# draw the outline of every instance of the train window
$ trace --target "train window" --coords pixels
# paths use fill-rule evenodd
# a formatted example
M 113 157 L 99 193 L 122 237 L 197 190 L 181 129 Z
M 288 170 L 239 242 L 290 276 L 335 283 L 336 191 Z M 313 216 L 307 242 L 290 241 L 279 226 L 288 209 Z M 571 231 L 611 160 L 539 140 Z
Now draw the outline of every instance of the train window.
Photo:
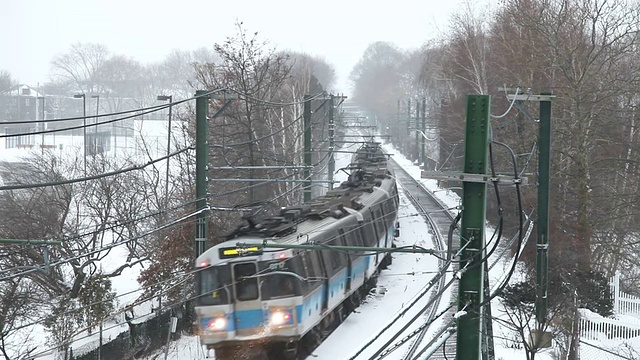
M 382 210 L 382 206 L 378 205 L 374 212 L 374 216 L 377 221 L 374 222 L 376 229 L 377 239 L 379 239 L 384 236 L 385 229 L 384 222 L 384 216 Z
M 319 262 L 318 252 L 312 252 L 308 251 L 303 254 L 303 262 L 307 270 L 307 278 L 308 276 L 307 286 L 309 290 L 318 287 L 321 283 L 320 279 L 324 277 L 324 275 L 321 269 Z
M 227 266 L 219 266 L 206 268 L 196 273 L 198 297 L 197 298 L 197 304 L 201 306 L 227 304 L 230 302 L 231 294 L 228 286 L 230 282 L 229 274 L 229 270 Z
M 302 259 L 303 265 L 307 274 L 307 277 L 311 278 L 315 278 L 316 277 L 321 276 L 316 273 L 311 259 L 310 257 L 310 253 L 309 251 L 305 251 L 302 255 Z
M 370 212 L 366 212 L 362 215 L 364 215 L 364 221 L 361 226 L 360 224 L 361 230 L 362 239 L 365 246 L 372 246 L 376 242 L 375 235 L 375 230 L 373 226 L 372 219 Z
M 256 274 L 256 263 L 240 263 L 233 266 L 233 270 L 235 282 L 236 294 L 236 298 L 241 301 L 254 300 L 258 298 L 258 284 Z
M 394 206 L 395 206 L 394 201 L 391 197 L 385 201 L 386 208 L 385 206 L 386 219 L 386 223 L 389 227 L 395 220 L 395 216 L 396 212 Z
M 266 300 L 274 297 L 292 295 L 292 294 L 299 295 L 306 289 L 306 282 L 305 280 L 308 276 L 301 256 L 296 255 L 283 261 L 264 261 L 259 263 L 261 295 L 262 299 Z M 294 292 L 283 290 L 293 286 Z M 292 285 L 287 283 L 293 281 Z
M 397 189 L 397 184 L 394 184 L 393 188 L 392 189 L 391 195 L 395 204 L 395 207 L 397 207 L 399 202 L 398 190 Z
M 342 235 L 345 237 L 346 245 L 351 246 L 364 246 L 358 226 L 355 225 L 347 228 L 349 229 Z
M 261 275 L 261 290 L 262 300 L 267 300 L 285 297 L 288 297 L 301 295 L 301 290 L 302 284 L 300 279 L 292 275 L 276 273 Z
M 376 211 L 372 211 L 372 223 L 374 232 L 373 237 L 373 243 L 377 243 L 378 240 L 380 236 L 381 231 L 380 230 L 380 222 L 379 224 L 380 215 L 378 210 L 374 210 Z
M 334 273 L 343 266 L 346 262 L 345 258 L 346 256 L 344 252 L 340 251 L 333 250 L 331 251 L 323 251 L 325 254 L 325 258 L 329 256 L 331 267 Z M 334 234 L 334 235 L 329 242 L 328 245 L 334 246 L 338 246 L 343 245 L 341 241 L 339 236 Z

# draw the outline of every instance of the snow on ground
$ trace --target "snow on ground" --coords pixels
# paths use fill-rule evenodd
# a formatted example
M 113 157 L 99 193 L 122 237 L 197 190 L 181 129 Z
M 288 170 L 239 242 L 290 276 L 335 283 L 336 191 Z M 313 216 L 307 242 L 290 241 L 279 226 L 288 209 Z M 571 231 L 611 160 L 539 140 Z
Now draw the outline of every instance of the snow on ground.
M 377 288 L 356 311 L 349 316 L 339 328 L 334 331 L 308 359 L 329 360 L 347 359 L 353 355 L 400 311 L 407 306 L 431 279 L 438 268 L 437 259 L 429 254 L 394 254 L 393 264 L 388 269 L 381 272 Z M 432 248 L 432 239 L 427 226 L 418 212 L 400 190 L 401 201 L 399 210 L 400 236 L 397 240 L 398 245 L 417 245 Z M 460 199 L 455 193 L 438 187 L 435 180 L 420 179 L 420 169 L 390 146 L 385 145 L 385 150 L 395 155 L 392 157 L 414 178 L 418 179 L 446 205 L 452 208 L 460 205 Z M 181 340 L 170 346 L 169 359 L 200 359 L 198 351 L 193 347 L 199 348 L 196 337 L 183 336 Z M 524 359 L 525 355 L 523 349 L 512 349 L 496 339 L 496 360 Z M 338 153 L 336 157 L 336 169 L 346 166 L 350 159 L 350 154 Z M 499 264 L 489 276 L 494 283 L 504 272 L 505 265 Z M 507 329 L 494 322 L 494 333 L 511 336 Z M 433 324 L 432 329 L 425 338 L 427 342 L 445 319 L 441 319 Z M 400 359 L 406 348 L 400 348 L 388 356 L 389 359 Z M 447 291 L 440 305 L 439 310 L 446 308 L 450 301 L 450 291 Z M 387 340 L 400 327 L 392 327 L 380 337 Z M 361 354 L 358 359 L 366 359 L 376 350 L 375 346 Z M 342 181 L 347 176 L 339 172 L 335 179 Z M 539 355 L 538 359 L 545 360 L 551 358 L 544 353 Z M 408 331 L 415 329 L 420 323 L 419 319 Z M 487 229 L 487 236 L 491 236 L 493 229 Z M 413 316 L 414 312 L 409 312 L 405 317 Z M 498 302 L 494 300 L 492 308 L 496 307 Z M 499 314 L 495 309 L 493 314 Z M 147 358 L 153 359 L 156 355 Z M 162 354 L 163 350 L 156 353 Z
M 308 360 L 337 360 L 349 358 L 368 340 L 378 332 L 400 309 L 404 308 L 431 278 L 437 267 L 437 260 L 429 255 L 413 254 L 395 254 L 393 263 L 388 270 L 382 271 L 378 283 L 378 287 L 356 311 L 348 317 L 342 325 L 330 335 Z M 414 216 L 417 212 L 401 192 L 401 202 L 399 213 L 401 226 L 399 245 L 417 244 L 429 248 L 432 240 L 427 227 L 420 216 Z M 640 337 L 626 341 L 627 345 L 618 340 L 587 341 L 582 344 L 580 350 L 582 359 L 591 360 L 611 359 L 616 360 L 623 359 L 615 354 L 630 354 L 629 348 L 640 349 Z M 493 321 L 496 360 L 526 359 L 526 356 L 521 344 L 514 343 L 513 339 L 517 339 L 516 333 L 499 322 Z M 420 179 L 420 169 L 390 146 L 385 145 L 386 151 L 394 154 L 394 159 L 414 177 L 418 179 L 444 203 L 451 208 L 460 205 L 460 198 L 452 191 L 439 188 L 436 180 Z M 205 353 L 199 345 L 197 337 L 185 336 L 170 345 L 168 358 L 173 360 L 204 359 Z M 493 288 L 510 266 L 510 262 L 503 259 L 490 272 L 490 281 Z M 506 316 L 498 298 L 492 300 L 492 316 L 506 321 Z M 336 170 L 348 164 L 350 155 L 339 152 L 336 156 Z M 536 354 L 536 359 L 549 360 L 554 358 L 553 348 Z M 525 273 L 518 265 L 511 281 L 520 281 L 524 279 Z M 389 359 L 399 359 L 404 352 L 402 348 L 388 356 Z M 449 304 L 449 295 L 445 293 L 445 297 L 440 306 L 441 310 Z M 439 325 L 437 321 L 424 341 L 428 341 Z M 488 227 L 486 232 L 487 240 L 493 235 L 493 229 Z M 335 179 L 342 181 L 347 176 L 339 172 Z M 162 355 L 164 351 L 160 351 L 147 359 L 154 359 Z M 382 336 L 388 336 L 394 332 L 392 328 Z M 366 352 L 359 358 L 365 358 L 372 352 Z M 609 349 L 603 351 L 597 347 Z
M 314 353 L 309 359 L 345 359 L 352 355 L 396 314 L 408 304 L 433 276 L 439 264 L 433 256 L 421 254 L 395 254 L 393 264 L 381 273 L 377 288 L 366 300 Z M 414 244 L 431 248 L 432 240 L 425 223 L 401 191 L 401 203 L 399 211 L 401 229 L 398 245 L 409 245 Z M 439 188 L 436 180 L 420 179 L 420 169 L 391 146 L 385 144 L 385 149 L 394 155 L 394 159 L 414 177 L 418 179 L 444 203 L 452 209 L 460 204 L 460 198 L 452 191 Z M 494 320 L 496 360 L 525 359 L 524 349 L 513 347 L 514 332 Z M 113 287 L 117 294 L 120 306 L 126 305 L 139 296 L 137 279 L 141 266 L 124 269 L 121 276 L 113 280 Z M 173 360 L 202 359 L 206 358 L 206 353 L 195 336 L 183 336 L 178 340 L 169 344 L 168 358 Z M 617 356 L 584 343 L 581 349 L 584 359 L 620 359 Z M 95 331 L 91 336 L 85 333 L 78 336 L 79 340 L 73 345 L 74 353 L 82 347 L 92 348 L 97 342 L 97 335 Z M 117 336 L 119 332 L 127 330 L 126 324 L 112 322 L 105 325 L 104 339 Z M 502 261 L 489 273 L 492 287 L 509 268 L 509 263 Z M 589 341 L 595 346 L 611 349 L 617 346 L 622 354 L 625 346 L 621 341 L 607 341 Z M 103 264 L 106 271 L 109 264 L 117 264 L 117 259 L 123 255 L 124 249 L 115 248 Z M 10 151 L 4 151 L 1 157 L 5 160 L 16 160 L 27 152 L 23 149 Z M 336 153 L 336 169 L 347 166 L 352 154 Z M 492 303 L 493 316 L 504 319 L 505 315 L 497 298 Z M 136 317 L 140 318 L 150 313 L 152 304 L 148 303 L 136 310 Z M 40 342 L 44 343 L 44 331 L 36 328 L 32 334 L 32 339 L 39 338 Z M 535 357 L 542 360 L 551 359 L 550 350 L 546 350 Z M 147 359 L 164 358 L 164 349 L 160 349 Z M 404 351 L 402 348 L 389 355 L 389 359 L 400 358 Z M 347 178 L 345 172 L 337 172 L 335 177 L 336 181 L 343 181 Z M 439 308 L 444 309 L 449 303 L 449 294 L 446 294 Z M 440 323 L 436 322 L 424 341 L 428 341 Z M 357 145 L 348 145 L 341 150 L 354 151 Z M 640 340 L 630 342 L 632 347 L 640 348 Z M 520 270 L 514 274 L 515 279 L 522 279 L 523 274 Z M 55 359 L 52 354 L 37 358 L 44 360 Z M 491 237 L 493 229 L 487 228 L 487 238 Z M 395 328 L 392 328 L 382 336 L 390 336 Z M 75 145 L 71 144 L 62 148 L 70 150 Z M 359 358 L 364 358 L 372 352 L 366 352 Z
M 404 309 L 415 296 L 420 293 L 438 269 L 438 262 L 436 258 L 430 255 L 422 254 L 398 253 L 393 255 L 393 264 L 386 270 L 382 271 L 379 277 L 377 289 L 367 298 L 361 306 L 344 321 L 342 325 L 331 334 L 313 353 L 308 359 L 340 359 L 347 358 L 360 348 L 380 329 L 395 317 L 400 311 Z M 401 196 L 399 212 L 400 236 L 395 243 L 399 246 L 415 245 L 427 248 L 433 248 L 432 239 L 425 226 L 421 216 L 416 216 L 418 212 L 405 196 Z M 382 339 L 387 339 L 402 326 L 394 326 L 383 334 Z M 362 353 L 359 358 L 369 358 L 377 348 L 373 347 Z M 396 359 L 402 355 L 402 351 L 398 351 L 387 358 Z M 404 317 L 413 316 L 416 312 L 409 311 Z M 428 296 L 424 297 L 422 304 L 428 300 Z

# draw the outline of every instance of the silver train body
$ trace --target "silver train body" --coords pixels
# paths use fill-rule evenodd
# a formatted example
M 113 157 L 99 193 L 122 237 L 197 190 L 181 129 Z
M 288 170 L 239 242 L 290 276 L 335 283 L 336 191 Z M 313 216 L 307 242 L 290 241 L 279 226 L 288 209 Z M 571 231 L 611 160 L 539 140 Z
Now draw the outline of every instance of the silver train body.
M 353 157 L 350 179 L 325 195 L 301 206 L 284 208 L 278 216 L 238 229 L 231 239 L 210 248 L 197 258 L 196 286 L 198 293 L 196 310 L 201 344 L 216 350 L 216 358 L 251 358 L 249 349 L 281 354 L 264 358 L 282 358 L 285 353 L 295 354 L 299 352 L 302 338 L 309 337 L 316 339 L 350 313 L 377 277 L 378 271 L 392 260 L 390 254 L 317 250 L 288 249 L 256 246 L 266 241 L 269 245 L 292 244 L 338 245 L 391 248 L 397 232 L 398 193 L 395 179 L 387 168 L 387 158 L 376 143 L 364 145 Z

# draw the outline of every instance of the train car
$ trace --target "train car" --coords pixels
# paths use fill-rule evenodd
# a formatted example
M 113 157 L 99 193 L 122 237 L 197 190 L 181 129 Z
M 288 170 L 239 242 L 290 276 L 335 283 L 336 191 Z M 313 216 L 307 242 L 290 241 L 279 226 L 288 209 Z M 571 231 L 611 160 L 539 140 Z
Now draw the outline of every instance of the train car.
M 210 248 L 196 259 L 196 287 L 198 295 L 196 309 L 201 344 L 215 350 L 216 359 L 295 359 L 304 356 L 348 315 L 375 284 L 379 270 L 391 263 L 391 255 L 387 253 L 348 252 L 329 250 L 330 245 L 341 245 L 390 248 L 397 233 L 398 192 L 394 177 L 387 167 L 387 157 L 377 143 L 367 143 L 355 153 L 350 168 L 350 177 L 337 188 L 301 206 L 283 208 L 278 216 L 274 216 L 257 223 L 251 222 L 235 231 L 226 241 Z M 290 249 L 271 247 L 285 244 L 315 244 L 328 250 Z M 263 247 L 266 242 L 272 246 Z

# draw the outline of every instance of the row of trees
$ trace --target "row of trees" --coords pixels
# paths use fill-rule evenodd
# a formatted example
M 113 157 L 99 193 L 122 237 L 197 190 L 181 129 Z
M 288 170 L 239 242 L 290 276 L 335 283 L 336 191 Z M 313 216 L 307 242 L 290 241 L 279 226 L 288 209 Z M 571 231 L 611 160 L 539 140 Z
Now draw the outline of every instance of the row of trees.
M 140 266 L 141 299 L 160 298 L 165 305 L 172 305 L 190 298 L 191 285 L 186 275 L 192 270 L 194 227 L 188 216 L 194 212 L 194 152 L 187 151 L 171 159 L 170 185 L 165 193 L 163 163 L 156 163 L 143 169 L 74 184 L 0 191 L 0 216 L 6 220 L 0 226 L 0 237 L 15 239 L 63 239 L 62 245 L 45 247 L 3 246 L 0 299 L 0 350 L 6 358 L 18 358 L 33 350 L 19 337 L 25 335 L 19 327 L 33 323 L 43 324 L 50 331 L 50 344 L 66 349 L 72 335 L 86 328 L 91 329 L 112 315 L 118 304 L 110 282 L 128 268 Z M 241 96 L 219 115 L 210 120 L 210 167 L 253 165 L 298 165 L 302 163 L 302 95 L 319 93 L 333 85 L 334 69 L 323 60 L 303 54 L 278 52 L 255 33 L 250 34 L 238 23 L 238 33 L 210 49 L 191 52 L 173 51 L 163 62 L 144 66 L 132 59 L 111 53 L 100 44 L 78 44 L 52 60 L 52 82 L 42 87 L 49 94 L 68 95 L 79 92 L 98 94 L 112 102 L 109 111 L 117 111 L 119 99 L 134 98 L 142 105 L 151 104 L 157 94 L 174 94 L 174 100 L 191 96 L 196 89 L 229 88 Z M 215 209 L 251 209 L 254 215 L 269 215 L 283 205 L 302 201 L 299 187 L 290 183 L 230 183 L 211 181 L 208 202 Z M 25 158 L 23 164 L 7 164 L 15 176 L 3 181 L 19 184 L 54 182 L 84 176 L 82 158 L 66 159 L 45 152 Z M 113 158 L 105 153 L 87 158 L 87 176 L 98 175 L 133 166 L 145 160 L 139 156 Z M 302 171 L 289 168 L 273 170 L 210 170 L 210 179 L 237 178 L 302 178 Z M 242 221 L 242 211 L 214 211 L 210 215 L 210 240 L 218 241 Z M 181 149 L 194 142 L 194 116 L 191 104 L 174 109 L 174 116 L 183 121 L 183 133 L 175 138 L 175 149 Z M 314 114 L 315 147 L 321 148 L 328 129 L 322 110 Z M 210 101 L 210 115 L 216 114 L 224 103 Z M 100 266 L 107 258 L 110 264 L 107 269 Z
M 559 311 L 571 305 L 562 301 L 567 289 L 575 289 L 581 304 L 604 313 L 611 307 L 604 304 L 590 305 L 607 296 L 607 292 L 591 292 L 616 271 L 622 271 L 627 292 L 638 293 L 638 236 L 640 229 L 638 158 L 640 139 L 637 129 L 640 92 L 640 9 L 636 1 L 527 0 L 506 0 L 490 9 L 474 8 L 470 2 L 452 18 L 447 33 L 418 51 L 404 52 L 387 43 L 374 43 L 369 47 L 352 73 L 355 96 L 363 106 L 376 113 L 379 121 L 393 130 L 398 128 L 397 99 L 426 97 L 429 117 L 437 120 L 441 136 L 440 165 L 461 169 L 466 94 L 492 94 L 492 114 L 503 114 L 510 104 L 501 88 L 505 86 L 527 93 L 551 92 L 556 96 L 552 104 L 552 141 L 550 268 L 551 283 L 565 288 L 550 293 L 551 306 L 561 304 Z M 524 112 L 514 108 L 506 117 L 492 120 L 492 139 L 508 144 L 519 156 L 519 168 L 531 174 L 536 174 L 536 148 L 538 103 L 524 103 Z M 510 154 L 494 148 L 494 158 L 498 171 L 512 171 Z M 536 208 L 536 186 L 523 188 L 524 211 L 531 214 Z M 502 209 L 515 209 L 515 195 L 502 192 Z M 530 269 L 534 269 L 535 250 L 532 244 L 525 260 Z M 517 212 L 508 210 L 503 214 L 511 224 L 517 224 Z M 490 201 L 488 215 L 495 217 L 498 212 L 495 201 Z M 417 52 L 422 62 L 417 71 L 412 60 Z M 405 138 L 396 138 L 399 148 Z
M 543 0 L 509 0 L 489 11 L 475 9 L 470 5 L 452 18 L 450 31 L 441 39 L 412 52 L 402 52 L 391 44 L 381 42 L 370 45 L 352 73 L 355 97 L 363 106 L 376 113 L 383 126 L 395 125 L 398 99 L 427 96 L 427 112 L 438 121 L 444 144 L 460 143 L 464 136 L 464 103 L 467 94 L 489 94 L 493 96 L 493 113 L 503 113 L 510 105 L 501 87 L 507 86 L 525 93 L 551 92 L 557 97 L 553 102 L 552 204 L 553 252 L 578 271 L 600 270 L 612 275 L 616 270 L 631 271 L 639 261 L 633 256 L 639 229 L 637 197 L 640 193 L 640 183 L 637 179 L 638 166 L 636 159 L 640 144 L 637 132 L 640 67 L 639 47 L 640 9 L 635 4 L 613 1 Z M 493 120 L 492 138 L 509 144 L 518 154 L 528 155 L 537 135 L 537 104 L 524 103 L 527 114 L 514 109 L 507 117 Z M 531 187 L 525 196 L 529 200 L 527 212 L 535 208 L 535 188 Z M 498 163 L 507 168 L 511 161 L 508 154 L 496 154 Z M 535 172 L 535 155 L 526 165 L 529 172 Z M 418 71 L 413 60 L 417 52 L 423 61 Z M 449 155 L 444 152 L 441 161 Z

